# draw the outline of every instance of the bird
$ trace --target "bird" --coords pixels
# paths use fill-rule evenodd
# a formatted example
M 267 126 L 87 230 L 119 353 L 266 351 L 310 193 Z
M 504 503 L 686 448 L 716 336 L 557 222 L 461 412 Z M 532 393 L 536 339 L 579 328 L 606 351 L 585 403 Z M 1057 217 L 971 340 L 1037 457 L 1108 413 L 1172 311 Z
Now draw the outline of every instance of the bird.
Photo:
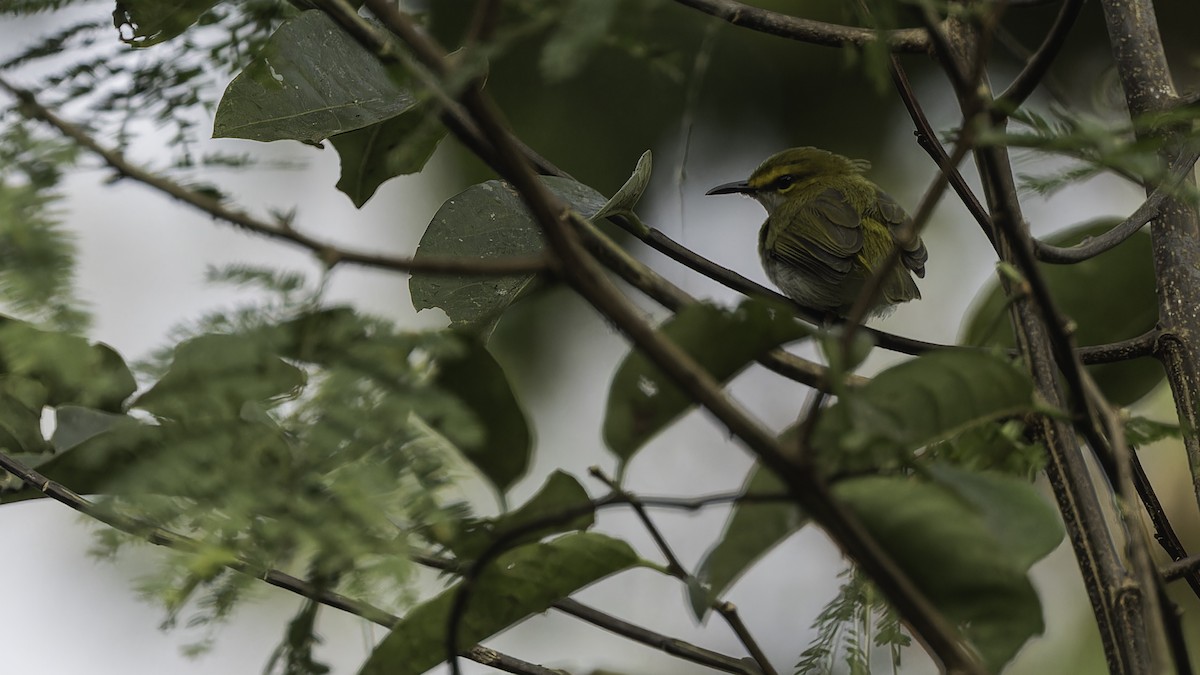
M 881 317 L 891 312 L 897 304 L 922 297 L 913 277 L 924 278 L 928 252 L 922 240 L 911 231 L 911 219 L 897 201 L 864 176 L 871 163 L 813 147 L 796 147 L 773 154 L 760 164 L 746 180 L 721 184 L 709 190 L 706 195 L 741 194 L 755 198 L 768 213 L 759 233 L 758 250 L 766 275 L 784 294 L 802 306 L 843 318 L 849 314 L 866 280 L 884 263 L 894 249 L 899 249 L 899 261 L 886 277 L 868 314 Z

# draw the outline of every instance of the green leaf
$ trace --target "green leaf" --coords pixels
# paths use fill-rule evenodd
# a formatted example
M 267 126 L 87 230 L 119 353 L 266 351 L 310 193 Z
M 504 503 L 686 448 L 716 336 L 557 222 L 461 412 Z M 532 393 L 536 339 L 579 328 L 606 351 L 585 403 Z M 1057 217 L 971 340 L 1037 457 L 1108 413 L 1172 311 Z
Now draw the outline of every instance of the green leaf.
M 792 503 L 787 501 L 737 504 L 731 511 L 720 539 L 705 554 L 695 573 L 696 583 L 690 584 L 688 590 L 692 609 L 698 620 L 703 620 L 710 609 L 712 601 L 722 595 L 747 570 L 773 548 L 805 525 L 809 519 Z M 786 487 L 774 473 L 757 464 L 743 486 L 742 495 L 786 494 Z
M 1136 416 L 1126 421 L 1125 426 L 1126 439 L 1129 444 L 1136 447 L 1150 444 L 1168 438 L 1181 438 L 1183 434 L 1183 429 L 1179 424 L 1155 421 L 1144 417 Z
M 68 333 L 39 330 L 24 322 L 4 318 L 0 323 L 0 361 L 4 372 L 37 382 L 46 389 L 43 404 L 53 406 L 76 404 L 108 411 L 120 411 L 124 400 L 136 390 L 136 381 L 121 357 L 107 345 L 89 344 L 85 339 Z
M 1080 346 L 1098 345 L 1133 338 L 1155 328 L 1157 321 L 1157 299 L 1150 235 L 1143 230 L 1113 249 L 1091 259 L 1071 265 L 1039 264 L 1039 268 L 1049 287 L 1060 311 L 1076 324 L 1074 336 Z M 1124 362 L 1088 366 L 1088 370 L 1108 399 L 1119 406 L 1131 405 L 1154 389 L 1165 377 L 1162 368 L 1153 358 L 1144 357 Z M 1013 337 L 1006 316 L 1007 304 L 999 284 L 993 280 L 978 295 L 964 324 L 960 343 L 1013 347 Z M 1098 219 L 1050 236 L 1046 242 L 1059 246 L 1070 246 L 1107 231 L 1118 221 L 1111 219 Z
M 304 12 L 282 24 L 270 38 L 262 51 L 227 87 L 216 111 L 213 136 L 217 138 L 240 138 L 259 141 L 291 139 L 313 144 L 335 135 L 363 128 L 392 118 L 414 106 L 414 96 L 397 85 L 388 69 L 322 12 L 313 10 Z
M 937 483 L 890 477 L 857 478 L 837 484 L 833 494 L 844 500 L 871 534 L 930 601 L 955 625 L 980 653 L 988 672 L 999 672 L 1029 638 L 1042 633 L 1044 626 L 1039 599 L 1026 573 L 1033 560 L 1045 554 L 1062 535 L 1055 512 L 1044 505 L 1034 505 L 1039 499 L 1032 485 L 1018 479 L 978 473 L 968 477 L 956 470 L 939 470 Z M 1022 539 L 1028 530 L 1030 541 Z
M 109 415 L 101 411 L 66 406 L 58 411 L 58 427 L 51 441 L 57 453 L 27 463 L 51 480 L 56 481 L 83 495 L 113 492 L 125 470 L 162 449 L 160 427 L 143 424 L 126 415 Z M 27 488 L 0 496 L 0 503 L 12 503 L 44 496 L 37 489 Z
M 0 451 L 7 453 L 41 453 L 51 449 L 44 438 L 41 429 L 41 408 L 31 409 L 19 399 L 7 393 L 0 393 Z
M 851 389 L 821 415 L 813 434 L 812 446 L 843 469 L 860 464 L 873 467 L 903 451 L 910 451 L 1000 418 L 1025 413 L 1035 409 L 1032 384 L 1026 375 L 1000 356 L 980 352 L 935 352 L 907 361 L 882 372 L 862 387 Z
M 574 530 L 586 530 L 594 524 L 594 514 L 588 494 L 581 484 L 571 475 L 561 471 L 554 471 L 537 493 L 519 508 L 498 518 L 482 520 L 471 523 L 451 541 L 443 542 L 461 560 L 472 560 L 497 538 L 522 529 L 531 527 L 533 523 L 550 520 L 555 523 L 532 529 L 508 543 L 511 548 L 553 535 Z M 558 518 L 559 515 L 586 510 L 573 518 Z
M 571 78 L 578 73 L 594 50 L 602 43 L 615 17 L 619 3 L 609 0 L 570 0 L 557 29 L 552 32 L 541 54 L 541 70 L 546 79 L 552 82 L 558 82 Z
M 491 180 L 471 187 L 446 201 L 435 215 L 423 236 L 414 258 L 451 256 L 472 259 L 482 259 L 537 255 L 543 251 L 544 245 L 541 229 L 529 213 L 518 193 L 505 182 Z M 412 273 L 409 285 L 414 308 L 418 310 L 437 307 L 445 311 L 453 326 L 487 335 L 505 310 L 532 289 L 537 275 L 529 274 L 494 277 L 435 275 Z M 590 187 L 569 179 L 543 176 L 543 181 L 550 190 L 584 216 L 590 218 L 604 205 L 607 199 Z
M 445 129 L 431 113 L 427 106 L 417 105 L 394 117 L 361 129 L 331 136 L 330 141 L 341 158 L 341 177 L 336 187 L 349 197 L 356 207 L 361 207 L 370 199 L 381 184 L 392 177 L 419 172 L 423 168 L 446 133 Z
M 630 213 L 639 200 L 649 184 L 652 170 L 652 156 L 651 151 L 647 150 L 640 157 L 631 176 L 614 195 L 591 218 L 595 220 L 617 214 Z
M 205 418 L 239 419 L 247 402 L 263 402 L 293 394 L 305 383 L 304 372 L 277 357 L 265 340 L 246 335 L 208 334 L 187 340 L 176 347 L 173 360 L 166 374 L 149 390 L 136 399 L 133 405 L 157 416 L 189 421 Z
M 107 431 L 128 417 L 124 415 L 120 415 L 78 406 L 63 406 L 57 409 L 55 430 L 50 441 L 55 451 L 65 452 Z
M 733 311 L 707 304 L 697 304 L 686 307 L 662 325 L 658 332 L 677 345 L 720 382 L 726 382 L 761 355 L 773 347 L 807 336 L 811 331 L 795 320 L 790 312 L 756 300 L 745 300 Z M 639 351 L 632 351 L 619 366 L 610 388 L 602 435 L 609 449 L 625 463 L 651 438 L 691 408 L 695 403 Z
M 457 359 L 443 359 L 438 363 L 437 385 L 456 396 L 473 411 L 484 428 L 482 443 L 460 448 L 466 458 L 474 464 L 500 492 L 505 492 L 527 471 L 532 449 L 532 438 L 525 413 L 516 398 L 500 365 L 490 353 L 482 341 L 469 335 L 463 335 L 462 339 L 467 351 Z
M 638 557 L 627 543 L 594 533 L 569 534 L 547 543 L 529 544 L 503 554 L 485 569 L 475 582 L 459 628 L 460 646 L 464 649 L 532 615 L 545 611 L 553 603 L 600 579 L 638 564 Z M 459 583 L 409 611 L 372 653 L 360 671 L 360 675 L 419 675 L 445 660 L 445 635 L 450 612 Z
M 949 488 L 966 503 L 971 505 L 980 516 L 984 525 L 996 540 L 1002 543 L 1008 555 L 1018 567 L 1026 570 L 1034 563 L 1052 552 L 1062 541 L 1064 534 L 1057 511 L 1042 498 L 1027 479 L 997 473 L 968 471 L 945 464 L 934 464 L 928 467 L 929 474 L 938 483 Z
M 201 16 L 217 4 L 221 0 L 118 0 L 113 15 L 114 26 L 120 31 L 122 41 L 136 48 L 144 48 L 173 39 L 199 20 Z

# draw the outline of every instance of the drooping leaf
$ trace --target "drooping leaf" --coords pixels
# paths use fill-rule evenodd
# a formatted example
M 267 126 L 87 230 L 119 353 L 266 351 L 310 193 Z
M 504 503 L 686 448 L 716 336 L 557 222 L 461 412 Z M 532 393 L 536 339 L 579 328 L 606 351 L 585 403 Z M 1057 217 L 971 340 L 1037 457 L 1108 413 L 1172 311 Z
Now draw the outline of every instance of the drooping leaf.
M 541 539 L 551 535 L 577 530 L 587 530 L 594 522 L 594 509 L 590 508 L 590 498 L 581 484 L 571 475 L 561 471 L 554 471 L 535 495 L 517 509 L 497 518 L 480 520 L 470 523 L 451 540 L 443 543 L 461 560 L 473 560 L 489 545 L 500 536 L 514 536 L 518 531 L 526 530 L 520 536 L 509 541 L 508 546 L 514 547 Z M 555 521 L 536 528 L 532 524 L 546 520 Z M 568 518 L 559 516 L 577 512 L 574 517 Z
M 649 184 L 652 170 L 652 156 L 651 151 L 647 150 L 640 157 L 631 176 L 614 195 L 591 218 L 598 219 L 613 215 L 630 212 L 640 199 Z
M 880 373 L 864 386 L 846 391 L 838 401 L 820 416 L 812 438 L 812 445 L 823 457 L 844 467 L 860 462 L 874 466 L 901 451 L 913 450 L 999 418 L 1025 413 L 1035 409 L 1032 384 L 1027 375 L 999 356 L 981 352 L 934 352 L 909 360 Z
M 259 141 L 291 139 L 313 144 L 335 135 L 367 127 L 392 118 L 410 108 L 416 102 L 411 93 L 398 86 L 391 72 L 321 11 L 306 11 L 282 24 L 271 37 L 261 52 L 227 87 L 216 111 L 213 136 L 217 138 L 241 138 Z
M 474 464 L 500 493 L 507 491 L 527 470 L 532 448 L 532 438 L 526 417 L 509 384 L 502 368 L 480 340 L 469 335 L 462 335 L 466 351 L 460 358 L 440 360 L 436 384 L 457 397 L 473 411 L 484 428 L 483 440 L 476 445 L 460 448 L 466 458 Z
M 757 300 L 746 300 L 733 311 L 706 304 L 697 304 L 686 307 L 660 327 L 659 332 L 677 345 L 719 381 L 726 382 L 770 348 L 808 336 L 811 330 L 795 320 L 791 313 Z M 693 406 L 694 402 L 640 352 L 632 351 L 619 366 L 610 388 L 602 434 L 608 447 L 624 462 L 628 461 L 642 445 Z
M 422 237 L 414 259 L 447 256 L 480 259 L 536 255 L 543 250 L 544 244 L 541 229 L 528 212 L 519 194 L 506 183 L 493 180 L 473 186 L 446 201 L 435 215 Z M 443 309 L 455 327 L 487 334 L 505 309 L 531 290 L 536 279 L 533 274 L 496 277 L 431 275 L 412 273 L 409 286 L 414 308 L 418 310 L 437 307 Z M 569 179 L 554 177 L 543 177 L 546 187 L 587 218 L 595 214 L 608 200 L 590 187 Z
M 955 469 L 940 473 L 936 483 L 893 477 L 871 477 L 851 479 L 835 485 L 834 495 L 846 503 L 876 540 L 919 589 L 961 631 L 982 656 L 987 672 L 999 672 L 1028 639 L 1044 631 L 1040 601 L 1027 575 L 1030 563 L 1044 555 L 1062 535 L 1056 514 L 1045 505 L 1035 506 L 1039 498 L 1031 485 L 1019 479 L 979 473 L 967 478 Z M 1028 528 L 1032 542 L 1022 538 Z
M 392 177 L 419 172 L 423 168 L 446 133 L 446 129 L 430 113 L 427 106 L 417 105 L 387 120 L 357 130 L 331 136 L 330 141 L 341 158 L 341 177 L 336 187 L 349 197 L 356 207 L 361 207 L 370 199 L 381 184 Z
M 214 7 L 221 0 L 118 0 L 113 15 L 114 26 L 120 31 L 122 41 L 136 48 L 146 48 L 173 39 L 199 20 L 202 15 Z
M 766 553 L 805 525 L 809 521 L 793 502 L 781 501 L 737 504 L 730 513 L 720 539 L 706 552 L 695 572 L 696 583 L 689 585 L 689 598 L 696 618 L 702 621 L 711 608 L 711 602 L 720 596 Z M 757 464 L 747 479 L 742 490 L 743 495 L 762 495 L 785 494 L 786 488 L 776 475 Z
M 627 543 L 594 533 L 575 533 L 565 535 L 550 542 L 529 544 L 503 554 L 486 568 L 474 584 L 459 630 L 460 646 L 464 649 L 532 615 L 546 610 L 553 603 L 600 579 L 638 564 L 638 557 Z M 409 611 L 372 653 L 360 671 L 360 675 L 420 675 L 444 660 L 447 622 L 459 583 L 439 595 Z
M 276 356 L 269 345 L 253 336 L 238 334 L 207 334 L 185 341 L 177 347 L 169 370 L 151 389 L 137 398 L 133 405 L 159 416 L 183 420 L 206 418 L 236 419 L 242 414 L 244 403 L 263 402 L 291 394 L 305 383 L 304 372 Z
M 1079 346 L 1104 344 L 1136 337 L 1154 328 L 1158 320 L 1156 286 L 1150 235 L 1143 230 L 1111 250 L 1089 260 L 1070 265 L 1039 264 L 1039 269 L 1050 289 L 1060 311 L 1075 323 L 1074 336 Z M 1127 406 L 1143 397 L 1162 381 L 1165 373 L 1153 358 L 1143 357 L 1134 360 L 1088 366 L 1088 370 L 1108 399 L 1119 406 Z M 960 341 L 965 344 L 1012 347 L 1012 332 L 1005 314 L 1007 304 L 998 283 L 993 280 L 978 295 L 964 324 Z M 1099 219 L 1048 237 L 1046 242 L 1059 246 L 1070 246 L 1107 231 L 1114 223 L 1114 219 Z

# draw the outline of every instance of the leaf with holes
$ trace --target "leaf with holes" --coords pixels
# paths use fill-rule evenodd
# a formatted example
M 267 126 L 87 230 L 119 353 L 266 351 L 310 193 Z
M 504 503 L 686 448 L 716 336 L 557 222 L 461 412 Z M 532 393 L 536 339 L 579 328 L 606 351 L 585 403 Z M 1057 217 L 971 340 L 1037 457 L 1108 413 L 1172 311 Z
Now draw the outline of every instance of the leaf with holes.
M 471 187 L 446 201 L 437 212 L 423 235 L 414 258 L 450 256 L 471 259 L 482 259 L 537 255 L 543 251 L 544 245 L 541 229 L 528 212 L 519 194 L 505 182 L 491 180 Z M 537 277 L 533 273 L 496 277 L 433 275 L 413 272 L 409 282 L 414 309 L 442 308 L 453 326 L 487 335 L 508 307 L 532 290 Z M 543 181 L 550 190 L 585 217 L 591 217 L 606 203 L 605 197 L 591 188 L 576 181 L 557 177 L 542 177 Z

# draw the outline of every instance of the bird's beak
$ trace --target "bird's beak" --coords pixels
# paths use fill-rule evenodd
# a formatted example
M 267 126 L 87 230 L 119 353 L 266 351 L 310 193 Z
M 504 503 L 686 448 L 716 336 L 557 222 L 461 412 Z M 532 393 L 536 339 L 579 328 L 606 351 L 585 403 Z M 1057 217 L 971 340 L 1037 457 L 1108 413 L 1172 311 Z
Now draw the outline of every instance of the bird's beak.
M 706 195 L 737 194 L 751 194 L 756 191 L 745 180 L 722 184 L 715 187 L 706 192 Z

